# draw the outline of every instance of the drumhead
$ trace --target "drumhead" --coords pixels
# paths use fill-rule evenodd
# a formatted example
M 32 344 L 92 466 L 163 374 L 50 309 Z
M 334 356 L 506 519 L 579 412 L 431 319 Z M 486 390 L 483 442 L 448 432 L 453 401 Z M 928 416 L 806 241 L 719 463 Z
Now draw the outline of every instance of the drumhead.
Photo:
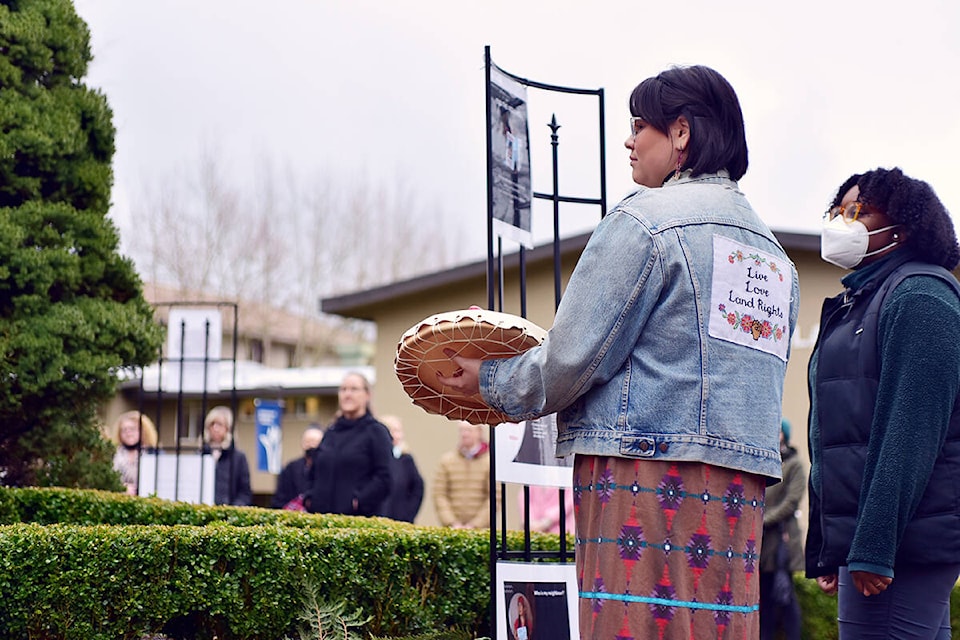
M 540 344 L 547 334 L 546 330 L 520 316 L 487 310 L 469 309 L 441 313 L 426 318 L 406 331 L 400 339 L 395 360 L 395 371 L 404 389 L 414 403 L 430 413 L 445 416 L 452 420 L 464 420 L 474 424 L 494 425 L 509 421 L 508 417 L 484 404 L 479 394 L 466 397 L 440 383 L 436 375 L 450 376 L 457 366 L 443 351 L 448 348 L 465 357 L 485 359 L 512 357 Z

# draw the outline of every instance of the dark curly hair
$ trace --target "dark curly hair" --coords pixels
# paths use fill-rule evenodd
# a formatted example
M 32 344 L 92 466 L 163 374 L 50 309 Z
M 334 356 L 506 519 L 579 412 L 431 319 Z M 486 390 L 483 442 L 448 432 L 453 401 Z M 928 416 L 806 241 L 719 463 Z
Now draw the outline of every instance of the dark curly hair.
M 856 185 L 860 191 L 858 200 L 884 213 L 894 222 L 907 228 L 906 244 L 913 249 L 920 259 L 953 270 L 960 262 L 960 249 L 950 215 L 929 184 L 923 181 L 907 177 L 900 168 L 887 169 L 879 168 L 865 173 L 852 175 L 841 185 L 834 198 L 831 206 L 839 205 L 847 191 Z
M 741 108 L 735 90 L 724 77 L 709 67 L 697 65 L 673 67 L 641 82 L 633 91 L 629 100 L 631 115 L 640 117 L 663 134 L 668 134 L 670 125 L 682 115 L 689 123 L 691 137 L 683 167 L 692 170 L 692 176 L 726 169 L 733 180 L 739 180 L 746 172 L 748 165 L 748 152 Z

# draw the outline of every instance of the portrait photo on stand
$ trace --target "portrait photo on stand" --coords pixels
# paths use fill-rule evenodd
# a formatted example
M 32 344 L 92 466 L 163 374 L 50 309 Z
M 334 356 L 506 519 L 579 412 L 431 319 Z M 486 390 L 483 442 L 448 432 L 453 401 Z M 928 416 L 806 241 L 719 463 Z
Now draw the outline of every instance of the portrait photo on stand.
M 494 66 L 491 70 L 490 95 L 491 128 L 490 145 L 493 191 L 493 226 L 497 235 L 517 242 L 532 249 L 531 216 L 532 190 L 526 92 L 526 88 Z
M 577 590 L 575 580 L 575 566 L 570 564 L 500 562 L 497 566 L 498 585 L 497 596 L 498 621 L 501 626 L 499 637 L 515 640 L 569 640 L 578 627 L 577 612 Z

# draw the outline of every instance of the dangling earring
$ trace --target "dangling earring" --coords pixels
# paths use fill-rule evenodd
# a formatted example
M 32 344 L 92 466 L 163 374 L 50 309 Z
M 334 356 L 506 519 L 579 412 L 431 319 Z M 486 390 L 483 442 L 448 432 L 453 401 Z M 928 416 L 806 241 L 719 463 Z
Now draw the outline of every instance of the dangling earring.
M 675 180 L 679 178 L 681 174 L 681 170 L 683 151 L 684 150 L 680 149 L 678 155 L 677 163 L 674 176 Z

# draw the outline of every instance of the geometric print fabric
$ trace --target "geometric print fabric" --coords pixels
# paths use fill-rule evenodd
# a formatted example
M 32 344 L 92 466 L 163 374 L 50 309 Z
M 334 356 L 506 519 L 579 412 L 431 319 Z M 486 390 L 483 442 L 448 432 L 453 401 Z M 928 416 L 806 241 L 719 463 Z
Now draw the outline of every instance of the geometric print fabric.
M 759 582 L 758 565 L 765 478 L 697 462 L 645 461 L 614 457 L 576 455 L 573 476 L 576 534 L 576 559 L 580 598 L 581 640 L 638 640 L 711 639 L 750 640 L 759 636 Z

